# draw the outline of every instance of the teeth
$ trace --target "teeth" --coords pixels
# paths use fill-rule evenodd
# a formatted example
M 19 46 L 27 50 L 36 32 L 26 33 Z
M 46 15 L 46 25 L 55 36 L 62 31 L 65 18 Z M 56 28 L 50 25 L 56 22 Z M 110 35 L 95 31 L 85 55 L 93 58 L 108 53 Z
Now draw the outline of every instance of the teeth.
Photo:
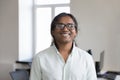
M 64 37 L 69 36 L 69 34 L 62 34 Z

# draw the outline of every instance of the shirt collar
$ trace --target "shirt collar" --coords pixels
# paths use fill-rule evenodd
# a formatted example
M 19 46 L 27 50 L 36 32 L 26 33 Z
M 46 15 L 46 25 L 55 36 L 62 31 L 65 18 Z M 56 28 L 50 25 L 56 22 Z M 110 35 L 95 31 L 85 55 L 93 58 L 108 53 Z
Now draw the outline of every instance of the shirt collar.
M 72 56 L 75 51 L 76 46 L 75 43 L 74 41 L 72 50 L 70 54 Z M 57 54 L 61 54 L 60 53 L 54 43 L 53 46 L 54 47 Z

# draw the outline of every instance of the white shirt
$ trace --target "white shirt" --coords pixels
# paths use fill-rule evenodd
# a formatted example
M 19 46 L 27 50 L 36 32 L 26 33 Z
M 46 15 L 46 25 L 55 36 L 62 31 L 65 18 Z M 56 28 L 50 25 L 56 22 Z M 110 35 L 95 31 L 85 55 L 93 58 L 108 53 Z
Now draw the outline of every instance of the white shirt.
M 31 69 L 30 80 L 97 80 L 96 75 L 94 64 L 93 60 L 91 55 L 90 55 L 85 51 L 82 50 L 78 48 L 74 45 L 71 53 L 68 58 L 66 62 L 64 60 L 56 48 L 54 44 L 53 46 L 52 46 L 45 50 L 39 53 L 35 56 L 33 60 Z

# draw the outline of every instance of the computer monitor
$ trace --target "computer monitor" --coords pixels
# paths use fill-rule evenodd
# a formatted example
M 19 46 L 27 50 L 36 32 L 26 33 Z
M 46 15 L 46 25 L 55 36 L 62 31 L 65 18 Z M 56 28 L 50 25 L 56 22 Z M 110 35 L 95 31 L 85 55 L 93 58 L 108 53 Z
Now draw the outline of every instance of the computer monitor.
M 101 71 L 104 65 L 104 57 L 105 51 L 102 51 L 100 54 L 100 71 Z
M 95 62 L 96 73 L 99 74 L 101 71 L 104 65 L 104 53 L 106 52 L 102 51 L 100 54 L 100 60 Z

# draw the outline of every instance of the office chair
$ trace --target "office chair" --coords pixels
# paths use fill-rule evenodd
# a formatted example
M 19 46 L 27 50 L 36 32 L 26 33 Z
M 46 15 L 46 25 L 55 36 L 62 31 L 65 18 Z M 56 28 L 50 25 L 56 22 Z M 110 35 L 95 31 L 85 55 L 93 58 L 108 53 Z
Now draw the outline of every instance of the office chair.
M 27 71 L 25 70 L 21 70 L 17 71 L 14 71 L 10 72 L 10 77 L 11 75 L 12 80 L 29 80 L 29 75 Z

